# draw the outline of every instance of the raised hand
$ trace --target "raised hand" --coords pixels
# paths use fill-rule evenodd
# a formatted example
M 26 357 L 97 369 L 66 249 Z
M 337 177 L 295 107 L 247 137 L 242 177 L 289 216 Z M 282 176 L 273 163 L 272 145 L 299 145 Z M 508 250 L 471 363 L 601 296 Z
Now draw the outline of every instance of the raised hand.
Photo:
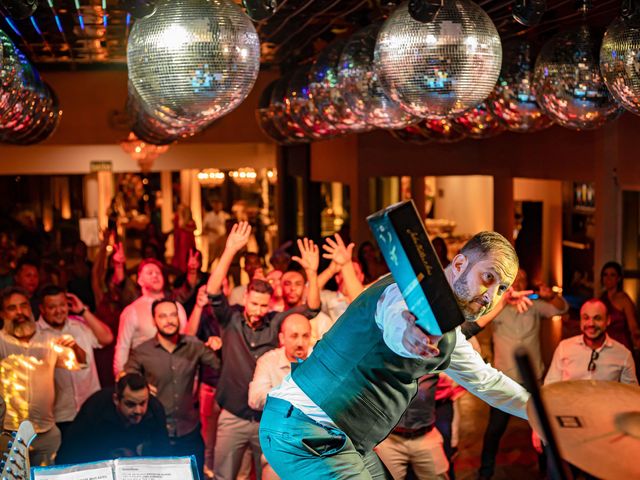
M 228 236 L 225 249 L 236 253 L 246 246 L 249 240 L 251 232 L 251 227 L 249 223 L 245 221 L 234 224 Z
M 188 253 L 187 271 L 195 272 L 199 269 L 201 265 L 200 256 L 200 252 L 191 248 Z
M 122 244 L 123 243 L 115 243 L 113 246 L 113 251 L 112 260 L 115 266 L 116 265 L 121 265 L 125 264 L 126 260 L 126 258 L 124 252 L 124 248 Z
M 66 294 L 67 299 L 67 303 L 69 307 L 70 313 L 77 314 L 82 311 L 86 309 L 85 305 L 83 303 L 76 295 L 71 293 Z
M 328 259 L 335 263 L 340 268 L 352 261 L 353 250 L 356 244 L 352 243 L 351 242 L 347 247 L 338 232 L 334 236 L 335 240 L 330 237 L 327 238 L 323 247 L 324 252 L 323 254 L 323 258 Z
M 300 264 L 306 272 L 316 273 L 318 269 L 320 256 L 318 246 L 311 240 L 306 237 L 302 239 L 298 239 L 297 243 L 301 256 L 292 256 L 292 260 Z
M 527 296 L 533 293 L 533 290 L 516 291 L 512 288 L 510 288 L 504 293 L 502 301 L 508 304 L 512 305 L 516 307 L 518 313 L 525 313 L 533 304 L 532 300 Z
M 218 336 L 210 336 L 206 342 L 205 343 L 206 346 L 212 350 L 215 351 L 219 350 L 222 346 L 222 339 Z
M 206 285 L 202 285 L 198 290 L 197 296 L 196 299 L 196 303 L 197 307 L 201 308 L 201 309 L 206 307 L 209 303 L 209 299 Z

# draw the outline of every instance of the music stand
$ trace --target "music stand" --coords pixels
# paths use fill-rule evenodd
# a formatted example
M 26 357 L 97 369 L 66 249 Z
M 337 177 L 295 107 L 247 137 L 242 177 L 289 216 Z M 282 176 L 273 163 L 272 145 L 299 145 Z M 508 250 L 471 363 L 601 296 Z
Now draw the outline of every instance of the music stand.
M 547 454 L 548 468 L 552 480 L 573 480 L 573 477 L 566 463 L 560 456 L 558 447 L 551 426 L 550 422 L 543 404 L 535 373 L 527 349 L 523 347 L 518 347 L 514 354 L 518 369 L 523 380 L 525 388 L 530 392 L 534 408 L 539 420 L 543 435 L 546 439 L 545 451 Z

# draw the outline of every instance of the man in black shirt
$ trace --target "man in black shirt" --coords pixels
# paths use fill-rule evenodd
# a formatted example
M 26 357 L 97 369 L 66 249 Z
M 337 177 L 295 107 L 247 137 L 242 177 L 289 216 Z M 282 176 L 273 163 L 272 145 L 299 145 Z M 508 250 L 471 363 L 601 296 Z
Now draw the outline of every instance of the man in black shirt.
M 224 251 L 216 268 L 212 273 L 206 287 L 216 316 L 222 329 L 222 348 L 223 366 L 215 397 L 222 409 L 219 417 L 214 459 L 214 471 L 216 480 L 236 480 L 243 454 L 247 447 L 251 448 L 257 478 L 261 477 L 261 461 L 262 453 L 259 442 L 258 433 L 261 412 L 251 409 L 248 404 L 248 389 L 254 373 L 257 357 L 278 346 L 278 335 L 281 322 L 292 310 L 281 313 L 268 311 L 273 289 L 266 281 L 253 279 L 246 289 L 244 306 L 231 306 L 220 290 L 234 255 L 246 246 L 252 230 L 247 222 L 241 222 L 231 228 Z M 307 239 L 298 242 L 301 255 L 293 258 L 304 267 L 308 283 L 307 304 L 296 307 L 295 311 L 311 318 L 319 313 L 320 303 L 317 276 L 319 253 L 317 246 Z M 195 332 L 199 326 L 190 320 L 186 332 Z
M 167 433 L 165 413 L 161 404 L 156 398 L 150 395 L 149 388 L 144 378 L 137 374 L 126 374 L 116 384 L 115 393 L 113 388 L 105 388 L 93 394 L 82 406 L 78 414 L 68 429 L 56 459 L 57 464 L 66 464 L 98 461 L 127 456 L 161 456 L 169 454 L 169 441 Z
M 199 414 L 193 393 L 195 376 L 201 365 L 207 365 L 215 369 L 220 369 L 220 361 L 217 355 L 201 341 L 194 337 L 179 334 L 179 316 L 176 301 L 165 298 L 154 301 L 152 305 L 152 313 L 157 329 L 156 336 L 132 349 L 124 371 L 142 374 L 164 407 L 165 411 L 172 455 L 195 455 L 202 477 L 204 461 L 204 444 L 200 432 Z

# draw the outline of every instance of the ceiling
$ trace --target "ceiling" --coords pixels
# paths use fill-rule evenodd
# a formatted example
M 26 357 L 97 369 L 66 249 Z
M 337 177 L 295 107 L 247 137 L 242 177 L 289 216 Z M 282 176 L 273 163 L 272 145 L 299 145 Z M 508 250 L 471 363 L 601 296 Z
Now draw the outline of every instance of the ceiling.
M 39 0 L 39 7 L 33 17 L 23 20 L 12 19 L 1 15 L 0 26 L 41 69 L 68 69 L 83 68 L 96 69 L 125 67 L 126 63 L 126 40 L 134 20 L 124 9 L 120 0 Z M 388 14 L 399 1 L 395 0 L 279 0 L 277 11 L 270 19 L 255 24 L 262 43 L 262 68 L 294 64 L 310 59 L 335 37 L 348 35 L 359 28 Z M 568 27 L 581 21 L 582 15 L 577 9 L 575 0 L 547 0 L 547 9 L 539 25 L 533 28 L 524 27 L 513 20 L 511 14 L 513 0 L 479 0 L 478 4 L 490 15 L 504 40 L 521 35 L 540 42 L 560 29 Z M 620 11 L 621 0 L 595 0 L 587 15 L 587 23 L 599 27 L 605 27 Z

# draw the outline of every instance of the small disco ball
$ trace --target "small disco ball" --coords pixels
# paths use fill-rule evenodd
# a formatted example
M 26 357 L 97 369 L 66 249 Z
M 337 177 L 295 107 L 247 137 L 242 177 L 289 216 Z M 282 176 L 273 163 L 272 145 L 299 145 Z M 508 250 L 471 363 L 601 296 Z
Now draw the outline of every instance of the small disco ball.
M 340 57 L 340 65 L 338 73 L 338 79 L 342 95 L 348 106 L 357 116 L 365 119 L 367 125 L 375 128 L 392 129 L 400 129 L 419 120 L 407 112 L 383 91 L 373 67 L 373 53 L 380 24 L 372 24 L 358 31 L 347 40 Z
M 626 21 L 622 18 L 617 18 L 610 25 L 604 35 L 600 51 L 600 71 L 609 90 L 615 99 L 627 110 L 640 116 L 640 26 L 637 22 Z
M 127 52 L 129 78 L 145 109 L 151 112 L 163 112 L 167 118 L 179 122 L 190 123 L 202 129 L 216 119 L 236 108 L 246 97 L 252 88 L 258 75 L 260 59 L 260 48 L 258 36 L 252 23 L 239 7 L 229 0 L 160 0 L 155 13 L 150 17 L 136 21 L 129 37 Z
M 321 51 L 311 68 L 309 74 L 309 90 L 320 116 L 333 125 L 342 132 L 362 132 L 368 129 L 365 118 L 358 115 L 350 109 L 342 94 L 338 77 L 340 56 L 347 41 L 341 39 L 336 41 Z
M 460 129 L 468 136 L 475 139 L 483 139 L 492 137 L 503 132 L 505 128 L 499 120 L 497 116 L 490 110 L 485 101 L 475 107 L 464 112 L 460 115 L 453 118 L 453 124 L 456 129 Z
M 552 125 L 552 120 L 543 113 L 536 100 L 533 83 L 534 60 L 531 55 L 531 43 L 524 41 L 518 41 L 504 46 L 503 51 L 504 55 L 500 75 L 493 91 L 487 100 L 488 107 L 510 131 L 524 133 L 539 131 Z
M 544 45 L 535 63 L 534 83 L 538 104 L 551 119 L 561 126 L 575 130 L 586 130 L 598 128 L 619 115 L 622 110 L 616 103 L 603 80 L 599 70 L 597 45 L 587 26 L 583 25 L 576 30 L 557 34 Z
M 410 125 L 402 129 L 392 130 L 387 131 L 396 139 L 405 143 L 409 143 L 417 145 L 424 145 L 433 141 L 427 136 L 425 134 L 419 125 Z
M 262 132 L 268 137 L 279 144 L 287 144 L 292 143 L 278 130 L 273 121 L 273 112 L 270 107 L 270 102 L 273 90 L 278 80 L 274 80 L 262 92 L 258 103 L 258 107 L 255 112 L 256 120 Z
M 419 117 L 442 118 L 457 115 L 485 100 L 494 87 L 500 71 L 502 51 L 499 35 L 489 16 L 471 0 L 444 0 L 444 5 L 433 21 L 424 23 L 414 20 L 409 13 L 408 4 L 404 2 L 394 11 L 381 28 L 375 50 L 375 70 L 382 86 L 386 92 L 409 112 Z
M 426 137 L 438 143 L 454 143 L 464 139 L 467 135 L 464 130 L 456 128 L 451 119 L 444 118 L 442 119 L 433 118 L 431 119 L 425 119 L 416 125 Z
M 280 133 L 291 142 L 301 143 L 310 141 L 310 137 L 305 130 L 292 119 L 288 112 L 286 97 L 287 90 L 289 81 L 289 77 L 284 77 L 276 81 L 271 94 L 270 107 L 272 114 L 272 118 L 273 124 Z
M 311 65 L 305 65 L 295 70 L 288 84 L 285 96 L 285 100 L 287 105 L 287 110 L 292 120 L 298 124 L 311 137 L 315 139 L 325 139 L 340 133 L 335 127 L 320 116 L 312 98 L 309 93 L 309 72 Z

